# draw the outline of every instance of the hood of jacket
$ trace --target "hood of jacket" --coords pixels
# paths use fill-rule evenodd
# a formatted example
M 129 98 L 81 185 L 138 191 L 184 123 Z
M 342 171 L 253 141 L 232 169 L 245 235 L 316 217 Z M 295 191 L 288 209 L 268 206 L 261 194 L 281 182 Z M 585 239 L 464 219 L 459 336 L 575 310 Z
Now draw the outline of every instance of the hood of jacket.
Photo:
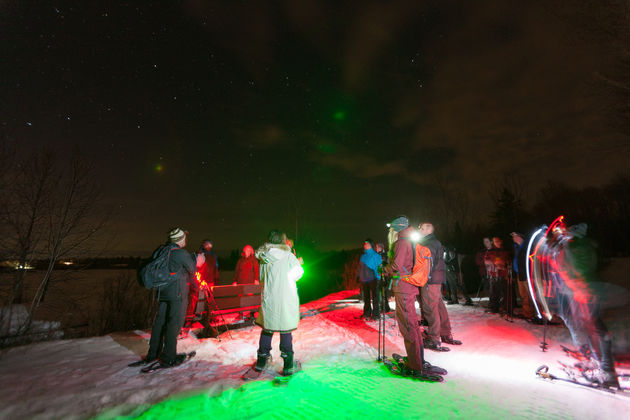
M 285 257 L 289 253 L 291 253 L 291 249 L 288 245 L 284 244 L 274 244 L 266 243 L 259 247 L 256 251 L 255 256 L 264 263 L 273 263 Z

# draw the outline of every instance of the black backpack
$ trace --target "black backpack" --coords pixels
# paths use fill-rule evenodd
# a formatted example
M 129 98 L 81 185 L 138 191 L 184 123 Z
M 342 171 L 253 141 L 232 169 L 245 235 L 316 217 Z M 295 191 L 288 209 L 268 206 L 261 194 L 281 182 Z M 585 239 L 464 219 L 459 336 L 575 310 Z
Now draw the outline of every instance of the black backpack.
M 162 287 L 170 285 L 175 279 L 175 276 L 170 274 L 169 265 L 170 254 L 173 248 L 167 245 L 161 247 L 156 253 L 154 258 L 139 270 L 138 274 L 141 284 L 148 289 L 158 289 Z

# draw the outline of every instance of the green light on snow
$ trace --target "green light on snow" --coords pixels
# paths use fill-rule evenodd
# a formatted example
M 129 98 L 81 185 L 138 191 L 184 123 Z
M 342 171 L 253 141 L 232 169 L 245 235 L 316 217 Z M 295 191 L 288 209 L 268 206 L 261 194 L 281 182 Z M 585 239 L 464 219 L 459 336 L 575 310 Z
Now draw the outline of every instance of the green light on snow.
M 276 382 L 272 378 L 245 383 L 236 389 L 228 389 L 214 397 L 211 390 L 164 401 L 149 407 L 141 406 L 123 416 L 115 417 L 119 419 L 158 419 L 175 418 L 179 420 L 204 418 L 221 419 L 302 419 L 413 418 L 446 418 L 459 417 L 462 407 L 453 401 L 464 402 L 469 409 L 466 418 L 480 418 L 509 416 L 508 409 L 500 406 L 488 406 L 486 400 L 470 393 L 468 388 L 458 388 L 456 381 L 441 383 L 424 383 L 413 379 L 396 376 L 389 372 L 386 367 L 364 356 L 335 359 L 312 360 L 291 378 L 282 378 Z M 120 408 L 102 413 L 97 419 L 112 418 L 112 413 L 120 414 Z

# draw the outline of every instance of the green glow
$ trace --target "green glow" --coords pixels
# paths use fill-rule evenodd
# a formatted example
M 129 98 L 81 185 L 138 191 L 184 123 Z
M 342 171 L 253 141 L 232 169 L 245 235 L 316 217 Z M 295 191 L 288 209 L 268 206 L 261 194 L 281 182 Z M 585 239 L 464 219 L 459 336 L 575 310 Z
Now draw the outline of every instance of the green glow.
M 322 143 L 317 146 L 319 151 L 320 151 L 327 154 L 333 154 L 336 152 L 336 148 L 334 144 L 330 143 Z
M 164 167 L 162 166 L 164 165 L 157 163 L 159 164 L 156 164 L 154 168 L 155 170 L 155 172 L 159 173 L 163 172 Z
M 342 110 L 339 110 L 333 114 L 333 118 L 338 121 L 342 121 L 346 119 L 346 112 Z
M 456 418 L 466 411 L 466 418 L 510 417 L 509 408 L 488 406 L 485 399 L 475 395 L 470 395 L 470 389 L 460 389 L 455 381 L 438 384 L 420 382 L 416 380 L 393 375 L 383 366 L 372 360 L 340 356 L 344 359 L 309 361 L 302 371 L 280 385 L 276 385 L 270 380 L 249 382 L 235 389 L 227 389 L 217 396 L 202 392 L 161 402 L 148 408 L 140 407 L 128 416 L 115 417 L 121 419 L 196 419 L 201 418 L 224 419 L 330 419 L 425 418 Z M 113 411 L 96 418 L 112 418 Z

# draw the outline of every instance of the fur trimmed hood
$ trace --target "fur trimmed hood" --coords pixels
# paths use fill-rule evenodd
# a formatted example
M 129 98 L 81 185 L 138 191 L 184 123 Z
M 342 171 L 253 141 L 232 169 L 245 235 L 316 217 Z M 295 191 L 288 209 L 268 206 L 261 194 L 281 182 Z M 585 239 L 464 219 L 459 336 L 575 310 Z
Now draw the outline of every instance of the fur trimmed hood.
M 288 245 L 284 244 L 277 244 L 265 243 L 256 250 L 255 255 L 262 263 L 267 263 L 276 261 L 282 258 L 291 253 L 291 249 Z

